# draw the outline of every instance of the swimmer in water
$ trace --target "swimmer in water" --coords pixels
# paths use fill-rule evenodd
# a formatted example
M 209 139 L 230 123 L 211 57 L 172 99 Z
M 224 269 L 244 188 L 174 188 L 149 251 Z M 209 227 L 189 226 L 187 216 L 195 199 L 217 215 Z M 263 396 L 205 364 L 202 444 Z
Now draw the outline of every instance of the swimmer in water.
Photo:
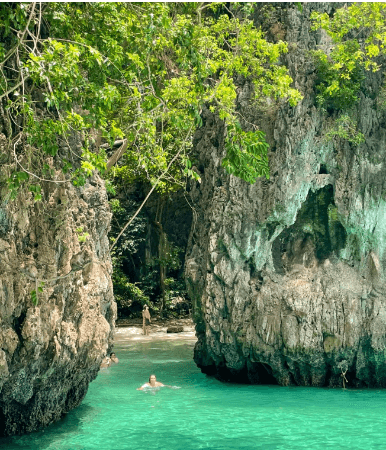
M 149 378 L 149 382 L 144 384 L 144 385 L 139 388 L 136 389 L 139 390 L 143 390 L 144 388 L 155 387 L 161 387 L 165 386 L 165 385 L 157 381 L 156 382 L 156 377 L 153 373 Z
M 111 363 L 118 363 L 119 361 L 119 359 L 117 358 L 115 353 L 113 351 L 111 354 L 110 352 L 110 357 Z
M 111 365 L 111 361 L 110 357 L 106 356 L 103 360 L 100 367 L 101 369 L 103 368 L 107 368 Z

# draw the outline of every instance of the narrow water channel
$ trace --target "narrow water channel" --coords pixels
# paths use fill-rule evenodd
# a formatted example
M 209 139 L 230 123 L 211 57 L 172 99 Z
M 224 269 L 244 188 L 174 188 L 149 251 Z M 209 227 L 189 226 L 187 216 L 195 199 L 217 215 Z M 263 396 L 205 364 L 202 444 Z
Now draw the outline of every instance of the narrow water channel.
M 0 450 L 145 450 L 149 449 L 182 450 L 209 449 L 213 450 L 292 449 L 348 449 L 386 449 L 386 390 L 350 390 L 225 384 L 202 374 L 192 360 L 193 349 L 195 341 L 192 333 L 173 338 L 145 340 L 131 334 L 129 329 L 119 329 L 115 349 L 120 362 L 111 368 L 102 370 L 90 387 L 88 393 L 81 406 L 67 415 L 62 421 L 42 431 L 25 436 L 0 439 Z M 161 388 L 157 391 L 136 391 L 146 381 L 151 373 L 155 373 L 159 381 L 181 389 Z

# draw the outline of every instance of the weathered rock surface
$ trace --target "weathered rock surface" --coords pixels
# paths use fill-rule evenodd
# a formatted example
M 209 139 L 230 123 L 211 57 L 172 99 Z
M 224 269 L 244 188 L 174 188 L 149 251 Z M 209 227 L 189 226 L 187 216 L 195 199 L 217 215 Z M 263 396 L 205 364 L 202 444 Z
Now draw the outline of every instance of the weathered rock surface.
M 0 206 L 0 435 L 18 434 L 35 430 L 59 419 L 62 415 L 78 405 L 85 396 L 89 383 L 96 377 L 102 359 L 111 345 L 116 313 L 111 280 L 111 266 L 107 237 L 111 216 L 103 181 L 95 176 L 82 188 L 76 188 L 69 183 L 46 183 L 43 187 L 47 202 L 34 203 L 29 192 L 14 202 L 7 202 L 3 196 Z M 35 306 L 31 300 L 31 292 L 39 286 L 41 280 L 47 280 Z M 84 243 L 79 237 L 85 233 L 89 234 Z
M 342 386 L 342 373 L 346 372 L 349 386 L 386 386 L 386 199 L 386 116 L 375 95 L 382 83 L 382 73 L 368 75 L 358 107 L 349 113 L 357 117 L 367 142 L 357 148 L 342 140 L 327 143 L 324 138 L 332 119 L 318 111 L 315 102 L 315 69 L 308 53 L 312 49 L 328 46 L 328 40 L 319 32 L 310 32 L 309 16 L 312 9 L 332 9 L 332 4 L 304 4 L 302 12 L 293 4 L 276 4 L 268 30 L 274 40 L 280 32 L 291 45 L 285 59 L 297 86 L 304 95 L 303 101 L 294 108 L 283 106 L 277 111 L 255 111 L 249 105 L 251 90 L 248 82 L 240 82 L 239 95 L 240 110 L 245 119 L 244 126 L 250 121 L 261 125 L 270 143 L 271 178 L 251 185 L 226 174 L 222 168 L 224 129 L 221 122 L 207 110 L 203 127 L 197 134 L 195 143 L 199 157 L 202 184 L 193 187 L 191 193 L 198 216 L 193 224 L 186 259 L 186 279 L 193 302 L 198 340 L 195 350 L 195 360 L 202 370 L 223 379 L 255 383 L 278 383 L 283 385 Z

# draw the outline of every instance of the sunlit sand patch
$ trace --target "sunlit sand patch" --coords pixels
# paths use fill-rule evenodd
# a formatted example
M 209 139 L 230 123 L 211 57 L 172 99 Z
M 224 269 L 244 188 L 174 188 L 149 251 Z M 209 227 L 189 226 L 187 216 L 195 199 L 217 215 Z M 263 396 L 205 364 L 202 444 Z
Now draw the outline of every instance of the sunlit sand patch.
M 176 325 L 175 321 L 174 323 L 152 324 L 149 330 L 149 335 L 143 335 L 143 331 L 141 326 L 137 324 L 133 325 L 123 326 L 116 328 L 115 337 L 115 343 L 131 341 L 139 342 L 168 341 L 189 340 L 196 341 L 197 339 L 195 334 L 194 325 L 192 321 L 186 319 L 177 324 L 184 326 L 184 331 L 180 333 L 167 333 L 168 326 Z

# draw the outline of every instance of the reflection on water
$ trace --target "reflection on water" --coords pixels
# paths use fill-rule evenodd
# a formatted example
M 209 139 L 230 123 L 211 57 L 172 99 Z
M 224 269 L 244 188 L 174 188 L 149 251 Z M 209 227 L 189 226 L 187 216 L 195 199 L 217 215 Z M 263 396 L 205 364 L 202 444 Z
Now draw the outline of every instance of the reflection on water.
M 386 449 L 386 418 L 384 414 L 386 392 L 381 390 L 351 390 L 239 385 L 223 383 L 202 374 L 192 362 L 194 336 L 159 339 L 140 338 L 135 342 L 129 339 L 129 334 L 123 331 L 119 334 L 115 350 L 120 360 L 119 364 L 103 370 L 92 384 L 82 405 L 70 413 L 61 421 L 42 432 L 0 441 L 0 448 L 7 450 L 145 450 L 149 449 L 186 450 L 209 449 L 213 450 L 292 449 Z M 181 389 L 172 389 L 165 387 L 143 391 L 135 390 L 146 382 L 151 373 L 156 373 L 158 381 Z

